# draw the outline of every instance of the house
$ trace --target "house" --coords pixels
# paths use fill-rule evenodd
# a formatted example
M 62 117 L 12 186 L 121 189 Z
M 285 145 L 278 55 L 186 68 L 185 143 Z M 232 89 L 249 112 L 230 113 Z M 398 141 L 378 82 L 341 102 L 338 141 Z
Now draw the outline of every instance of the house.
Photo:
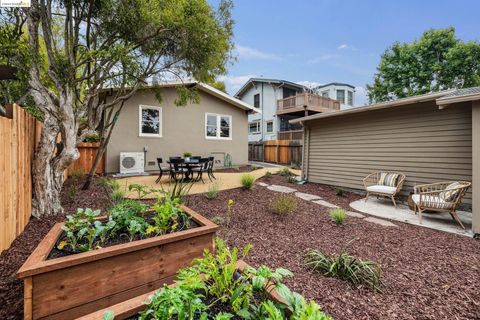
M 355 106 L 355 87 L 349 84 L 343 83 L 333 82 L 313 88 L 313 92 L 320 96 L 325 97 L 336 100 L 340 102 L 340 110 L 352 108 Z
M 306 87 L 302 85 L 285 80 L 260 78 L 250 78 L 235 95 L 235 97 L 261 110 L 261 113 L 249 115 L 249 142 L 256 142 L 274 140 L 302 140 L 303 129 L 301 124 L 293 124 L 288 121 L 290 120 L 308 115 L 340 109 L 340 103 L 329 97 L 323 97 L 316 94 Z
M 224 160 L 227 155 L 233 164 L 246 164 L 248 160 L 248 114 L 257 111 L 252 106 L 206 84 L 194 82 L 187 83 L 167 83 L 154 86 L 161 90 L 162 102 L 158 103 L 152 86 L 140 89 L 130 99 L 126 101 L 112 134 L 106 154 L 106 171 L 112 173 L 120 171 L 120 152 L 144 152 L 145 171 L 157 170 L 156 157 L 167 159 L 171 156 L 181 156 L 186 152 L 205 157 L 214 155 L 217 165 L 222 166 Z M 199 104 L 190 103 L 185 106 L 179 107 L 174 104 L 177 94 L 176 88 L 183 85 L 188 86 L 195 86 L 200 96 Z
M 475 88 L 452 90 L 422 95 L 351 109 L 312 115 L 292 120 L 293 124 L 303 123 L 304 127 L 304 142 L 302 175 L 307 181 L 363 190 L 362 179 L 369 173 L 380 170 L 402 171 L 407 176 L 403 189 L 403 196 L 413 191 L 414 184 L 420 184 L 456 180 L 472 181 L 472 187 L 466 195 L 463 202 L 473 207 L 473 231 L 480 234 L 480 87 Z

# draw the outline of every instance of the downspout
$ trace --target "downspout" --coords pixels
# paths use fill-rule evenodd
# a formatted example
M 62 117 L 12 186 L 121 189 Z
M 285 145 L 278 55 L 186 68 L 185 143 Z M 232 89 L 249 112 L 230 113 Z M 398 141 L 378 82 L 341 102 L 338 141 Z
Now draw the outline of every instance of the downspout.
M 263 149 L 262 152 L 262 162 L 265 162 L 265 156 L 264 137 L 264 127 L 263 123 L 264 119 L 264 84 L 262 81 L 261 96 L 261 137 Z

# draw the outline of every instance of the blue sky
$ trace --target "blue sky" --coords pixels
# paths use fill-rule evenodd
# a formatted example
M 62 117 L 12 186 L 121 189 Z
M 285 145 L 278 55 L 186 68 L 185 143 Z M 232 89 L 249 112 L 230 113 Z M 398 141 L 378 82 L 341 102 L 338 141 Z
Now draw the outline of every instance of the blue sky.
M 331 82 L 347 82 L 357 87 L 356 104 L 362 106 L 365 102 L 365 85 L 372 82 L 375 69 L 384 50 L 395 41 L 408 42 L 418 38 L 426 29 L 452 26 L 456 28 L 456 36 L 464 40 L 480 40 L 480 0 L 421 0 L 384 1 L 324 0 L 299 0 L 295 1 L 275 0 L 234 0 L 235 40 L 237 61 L 229 67 L 229 74 L 224 78 L 229 94 L 234 94 L 249 77 L 278 78 L 306 84 L 319 84 Z

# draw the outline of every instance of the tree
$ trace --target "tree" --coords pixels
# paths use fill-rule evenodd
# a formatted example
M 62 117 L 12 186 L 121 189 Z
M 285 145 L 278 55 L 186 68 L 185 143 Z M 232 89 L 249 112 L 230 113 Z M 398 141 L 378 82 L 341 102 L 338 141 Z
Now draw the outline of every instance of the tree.
M 30 60 L 28 71 L 29 93 L 36 105 L 44 114 L 43 129 L 35 155 L 33 174 L 33 216 L 62 213 L 60 198 L 64 170 L 80 156 L 75 145 L 100 126 L 107 115 L 128 99 L 154 76 L 160 77 L 172 74 L 179 78 L 192 78 L 209 83 L 219 75 L 225 73 L 232 46 L 232 22 L 230 13 L 232 4 L 229 0 L 223 0 L 215 10 L 204 0 L 31 0 L 31 7 L 24 11 L 27 23 Z M 195 91 L 188 88 L 180 88 L 178 103 L 183 104 L 196 97 Z M 47 71 L 44 77 L 41 72 L 43 63 L 40 48 L 43 43 L 45 47 Z M 103 98 L 106 87 L 115 87 L 114 95 L 107 100 Z
M 374 83 L 367 86 L 368 95 L 370 102 L 379 102 L 448 89 L 476 86 L 480 85 L 480 43 L 476 41 L 465 42 L 455 37 L 455 29 L 451 27 L 446 29 L 432 29 L 427 31 L 417 40 L 410 43 L 395 43 L 384 52 L 374 78 Z

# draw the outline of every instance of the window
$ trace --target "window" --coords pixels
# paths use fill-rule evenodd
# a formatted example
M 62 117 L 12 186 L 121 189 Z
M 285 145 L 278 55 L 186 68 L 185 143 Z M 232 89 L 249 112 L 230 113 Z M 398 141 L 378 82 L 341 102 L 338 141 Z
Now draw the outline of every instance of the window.
M 205 135 L 206 139 L 218 139 L 231 140 L 232 136 L 231 128 L 232 126 L 232 120 L 231 116 L 227 115 L 223 115 L 207 113 L 205 115 Z
M 269 133 L 273 133 L 273 120 L 269 120 L 271 121 L 267 121 L 266 124 L 266 132 Z
M 352 91 L 348 91 L 348 97 L 347 95 L 348 102 L 347 100 L 348 105 L 353 106 L 353 93 Z
M 329 91 L 323 91 L 322 93 L 322 97 L 326 97 L 329 98 Z
M 140 105 L 139 108 L 139 136 L 150 137 L 162 137 L 162 108 L 160 107 Z
M 254 97 L 254 107 L 256 108 L 260 108 L 260 94 L 255 94 Z
M 345 90 L 337 90 L 337 98 L 336 100 L 340 101 L 341 104 L 345 104 Z
M 260 133 L 260 121 L 256 120 L 258 121 L 253 121 L 249 123 L 249 133 L 251 134 L 255 134 Z

